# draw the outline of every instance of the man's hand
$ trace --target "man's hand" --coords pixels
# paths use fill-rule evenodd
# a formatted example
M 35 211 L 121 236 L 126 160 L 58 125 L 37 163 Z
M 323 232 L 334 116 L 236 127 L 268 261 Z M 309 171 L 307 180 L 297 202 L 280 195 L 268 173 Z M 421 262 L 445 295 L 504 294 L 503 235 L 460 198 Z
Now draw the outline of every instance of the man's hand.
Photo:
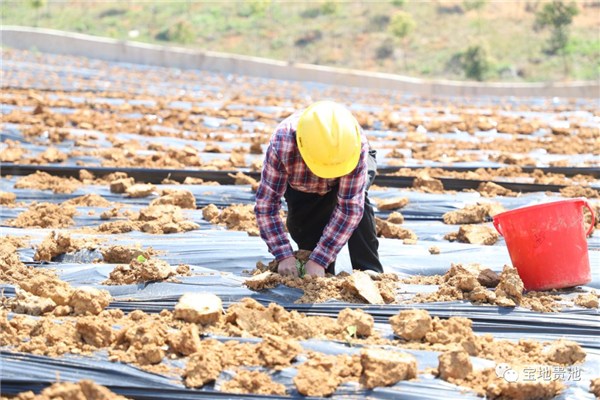
M 315 262 L 311 260 L 309 260 L 305 265 L 306 274 L 311 276 L 324 277 L 325 275 L 325 268 L 324 268 Z
M 280 261 L 278 265 L 278 273 L 283 276 L 298 277 L 298 271 L 296 265 L 296 259 L 293 255 Z

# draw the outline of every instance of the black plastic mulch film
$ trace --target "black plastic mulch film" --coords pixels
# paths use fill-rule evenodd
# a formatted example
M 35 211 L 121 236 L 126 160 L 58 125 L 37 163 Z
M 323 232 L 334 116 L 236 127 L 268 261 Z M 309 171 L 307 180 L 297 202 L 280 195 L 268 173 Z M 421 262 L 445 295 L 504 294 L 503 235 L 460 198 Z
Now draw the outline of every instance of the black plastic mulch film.
M 402 309 L 422 308 L 441 318 L 460 316 L 471 318 L 476 334 L 490 333 L 496 338 L 515 340 L 526 338 L 551 341 L 565 336 L 580 343 L 587 353 L 580 380 L 566 382 L 567 388 L 558 399 L 585 399 L 594 397 L 588 390 L 589 380 L 600 374 L 600 326 L 598 310 L 575 308 L 556 313 L 539 313 L 519 308 L 514 309 L 474 305 L 468 302 L 454 302 L 376 306 L 331 302 L 319 304 L 294 304 L 301 295 L 301 290 L 279 287 L 258 294 L 243 287 L 242 271 L 252 268 L 257 260 L 269 260 L 269 255 L 261 240 L 241 232 L 226 231 L 203 221 L 198 211 L 185 211 L 186 216 L 200 224 L 200 230 L 185 233 L 156 236 L 133 232 L 108 238 L 115 244 L 133 244 L 143 242 L 144 246 L 169 252 L 158 257 L 172 264 L 183 263 L 190 264 L 194 272 L 219 272 L 214 275 L 183 277 L 180 283 L 159 282 L 135 285 L 109 286 L 100 285 L 115 265 L 91 263 L 98 253 L 84 251 L 59 257 L 55 262 L 41 265 L 33 261 L 33 250 L 25 249 L 19 251 L 22 261 L 41 268 L 57 267 L 60 277 L 74 285 L 91 285 L 109 290 L 114 299 L 110 306 L 127 312 L 137 309 L 152 313 L 173 308 L 181 294 L 191 291 L 209 291 L 220 296 L 226 306 L 249 296 L 262 303 L 277 302 L 286 308 L 308 314 L 334 317 L 345 307 L 361 308 L 373 315 L 378 330 L 383 337 L 394 338 L 387 319 Z M 385 159 L 375 184 L 389 189 L 371 191 L 370 196 L 373 200 L 408 197 L 411 202 L 401 210 L 406 219 L 405 226 L 419 235 L 418 245 L 406 246 L 397 240 L 381 239 L 380 254 L 386 270 L 402 276 L 443 274 L 452 262 L 481 263 L 499 272 L 510 260 L 503 239 L 493 246 L 480 246 L 446 242 L 442 236 L 458 228 L 441 223 L 443 213 L 477 202 L 480 198 L 477 193 L 427 194 L 401 189 L 412 185 L 413 178 L 391 175 L 397 168 L 385 165 Z M 70 355 L 54 358 L 12 352 L 6 348 L 0 351 L 0 390 L 4 396 L 27 390 L 38 391 L 56 380 L 57 373 L 64 382 L 91 379 L 122 395 L 136 399 L 273 398 L 277 396 L 239 395 L 220 392 L 219 386 L 231 377 L 232 371 L 225 371 L 216 382 L 198 390 L 186 389 L 178 379 L 147 372 L 130 365 L 109 362 L 105 350 L 90 357 Z M 333 396 L 341 398 L 413 399 L 476 398 L 474 394 L 427 374 L 419 374 L 419 380 L 367 391 L 352 384 L 343 384 Z M 117 201 L 134 210 L 147 205 L 148 199 L 132 199 L 110 193 L 106 186 L 88 186 L 68 195 L 54 194 L 44 191 L 13 189 L 17 177 L 0 180 L 0 190 L 16 192 L 18 202 L 42 201 L 59 202 L 88 193 L 97 193 L 111 201 Z M 124 171 L 139 181 L 157 183 L 168 177 L 179 182 L 189 176 L 231 184 L 230 171 L 211 171 L 86 167 L 99 176 L 116 171 Z M 248 186 L 212 186 L 178 185 L 194 193 L 199 208 L 211 203 L 220 206 L 240 203 L 251 204 L 255 197 Z M 563 186 L 501 181 L 503 187 L 526 194 L 513 198 L 493 198 L 509 209 L 561 198 L 544 192 L 557 192 Z M 74 165 L 18 165 L 0 164 L 0 175 L 26 175 L 38 170 L 61 176 L 77 176 L 81 167 Z M 596 232 L 588 241 L 593 280 L 583 290 L 600 289 L 600 236 Z M 304 348 L 329 354 L 350 354 L 361 350 L 342 343 L 311 340 L 300 343 Z M 291 382 L 301 358 L 291 368 L 272 374 L 274 381 L 284 384 L 291 398 L 301 397 Z M 546 173 L 558 173 L 570 176 L 585 174 L 600 178 L 600 168 L 546 167 L 541 169 Z M 419 369 L 437 366 L 437 352 L 406 350 L 418 359 Z M 442 179 L 446 190 L 475 189 L 482 181 L 462 179 Z M 81 211 L 75 218 L 76 227 L 97 225 L 101 208 L 80 208 L 97 211 L 95 217 Z M 403 285 L 402 294 L 405 298 L 432 288 L 422 285 Z M 1 142 L 7 138 L 24 141 L 20 133 L 7 123 L 2 132 Z M 50 230 L 28 230 L 32 244 L 39 243 Z M 446 169 L 458 171 L 469 171 L 480 167 L 497 168 L 489 164 L 450 167 Z M 95 63 L 91 60 L 89 70 L 68 70 L 82 75 L 85 79 L 94 77 Z M 2 209 L 2 221 L 16 216 L 23 208 Z M 493 367 L 494 362 L 472 357 L 475 368 Z M 10 59 L 2 70 L 18 71 L 20 64 Z M 2 234 L 21 234 L 22 230 L 8 227 L 2 222 Z M 347 254 L 341 253 L 339 263 L 341 269 L 350 269 Z M 441 254 L 432 257 L 427 250 L 432 244 L 441 248 Z M 0 285 L 6 296 L 14 296 L 14 286 Z M 27 67 L 34 71 L 45 68 L 33 61 Z M 243 170 L 257 179 L 259 174 Z M 384 217 L 389 213 L 377 211 L 378 216 Z M 235 240 L 237 252 L 230 251 Z

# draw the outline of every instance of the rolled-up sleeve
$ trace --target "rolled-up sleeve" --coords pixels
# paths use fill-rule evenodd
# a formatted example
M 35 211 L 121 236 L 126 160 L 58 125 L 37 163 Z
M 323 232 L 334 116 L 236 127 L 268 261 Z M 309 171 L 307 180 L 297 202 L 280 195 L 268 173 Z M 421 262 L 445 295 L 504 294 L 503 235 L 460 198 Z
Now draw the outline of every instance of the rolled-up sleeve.
M 284 228 L 284 224 L 280 215 L 281 204 L 281 200 L 287 187 L 287 173 L 277 154 L 277 141 L 272 141 L 266 152 L 260 183 L 256 193 L 256 204 L 254 209 L 261 237 L 267 245 L 270 253 L 274 256 L 276 260 L 281 260 L 293 255 L 293 250 L 290 243 Z
M 350 174 L 340 178 L 337 199 L 337 204 L 317 246 L 311 254 L 310 259 L 320 265 L 326 268 L 330 263 L 334 261 L 342 248 L 348 241 L 362 218 L 364 210 L 365 192 L 367 177 L 367 146 L 363 146 L 357 168 Z

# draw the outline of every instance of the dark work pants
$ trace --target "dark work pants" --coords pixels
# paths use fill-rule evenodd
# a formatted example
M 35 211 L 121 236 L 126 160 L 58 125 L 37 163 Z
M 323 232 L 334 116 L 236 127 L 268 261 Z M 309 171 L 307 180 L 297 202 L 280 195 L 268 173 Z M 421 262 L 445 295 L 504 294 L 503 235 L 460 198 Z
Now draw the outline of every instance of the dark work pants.
M 288 205 L 287 228 L 292 238 L 297 244 L 300 249 L 312 251 L 316 247 L 331 216 L 337 204 L 337 187 L 322 196 L 314 193 L 305 193 L 294 189 L 288 186 L 284 196 Z M 356 270 L 372 270 L 378 272 L 383 272 L 383 268 L 379 260 L 378 251 L 379 244 L 376 234 L 376 228 L 373 208 L 365 192 L 364 212 L 360 222 L 348 241 L 348 245 L 352 268 Z M 376 174 L 375 150 L 370 150 L 368 160 L 368 170 L 369 180 L 367 186 L 367 190 L 373 182 Z M 328 273 L 335 274 L 335 261 L 326 268 Z

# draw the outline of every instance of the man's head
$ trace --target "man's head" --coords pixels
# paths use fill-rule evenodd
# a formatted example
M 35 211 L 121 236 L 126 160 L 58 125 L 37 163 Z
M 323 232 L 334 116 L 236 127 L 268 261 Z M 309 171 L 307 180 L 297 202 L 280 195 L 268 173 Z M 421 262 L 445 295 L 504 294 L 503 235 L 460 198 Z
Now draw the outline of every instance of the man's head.
M 322 178 L 337 178 L 348 174 L 354 170 L 358 164 L 361 148 L 360 126 L 349 110 L 339 104 L 329 101 L 320 101 L 309 106 L 301 115 L 298 124 L 296 135 L 297 144 L 302 158 L 312 173 Z

